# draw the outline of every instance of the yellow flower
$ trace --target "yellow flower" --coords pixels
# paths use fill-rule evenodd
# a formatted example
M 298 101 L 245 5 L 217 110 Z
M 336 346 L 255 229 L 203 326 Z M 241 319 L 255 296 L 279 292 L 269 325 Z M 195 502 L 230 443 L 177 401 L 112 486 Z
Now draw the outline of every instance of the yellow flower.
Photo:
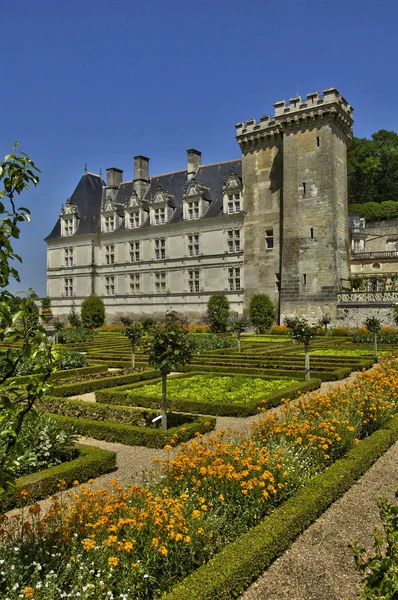
M 172 450 L 172 446 L 170 444 L 166 444 L 164 447 L 164 450 L 168 451 Z
M 87 540 L 83 540 L 82 543 L 83 548 L 87 551 L 88 551 L 94 548 L 96 545 L 95 541 L 91 539 Z
M 23 590 L 24 598 L 34 598 L 34 590 L 32 587 L 28 587 Z
M 116 557 L 109 557 L 108 561 L 108 565 L 111 566 L 117 566 L 119 562 L 119 559 Z
M 158 548 L 159 544 L 159 538 L 153 538 L 152 541 L 152 547 L 157 548 Z
M 199 510 L 194 510 L 192 513 L 192 517 L 193 519 L 197 519 L 199 518 L 201 514 Z
M 166 547 L 165 546 L 161 546 L 158 551 L 161 555 L 166 557 L 168 555 L 168 551 Z
M 204 529 L 200 527 L 199 529 L 198 527 L 197 533 L 200 535 L 204 533 Z
M 191 539 L 191 537 L 189 536 L 185 536 L 184 540 L 186 543 L 190 543 Z
M 223 501 L 226 499 L 224 497 L 223 494 L 220 494 L 219 497 L 220 500 Z

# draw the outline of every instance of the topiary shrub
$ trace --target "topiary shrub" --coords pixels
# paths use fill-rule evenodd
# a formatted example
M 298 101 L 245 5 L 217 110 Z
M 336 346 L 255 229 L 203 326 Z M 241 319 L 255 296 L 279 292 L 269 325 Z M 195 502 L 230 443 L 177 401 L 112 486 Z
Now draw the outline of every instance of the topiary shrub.
M 214 294 L 209 299 L 207 307 L 207 315 L 209 322 L 210 328 L 213 333 L 225 333 L 227 330 L 230 308 L 229 302 L 226 296 L 222 294 Z
M 90 342 L 93 340 L 94 336 L 93 332 L 89 329 L 84 328 L 80 328 L 68 329 L 65 328 L 58 332 L 58 344 L 74 344 Z
M 249 308 L 249 314 L 250 320 L 254 328 L 261 334 L 270 329 L 274 322 L 276 314 L 275 308 L 269 297 L 265 294 L 257 294 L 251 297 Z
M 104 324 L 105 320 L 105 309 L 103 301 L 100 297 L 93 295 L 85 299 L 82 304 L 81 309 L 81 317 L 83 326 L 89 329 L 99 328 Z

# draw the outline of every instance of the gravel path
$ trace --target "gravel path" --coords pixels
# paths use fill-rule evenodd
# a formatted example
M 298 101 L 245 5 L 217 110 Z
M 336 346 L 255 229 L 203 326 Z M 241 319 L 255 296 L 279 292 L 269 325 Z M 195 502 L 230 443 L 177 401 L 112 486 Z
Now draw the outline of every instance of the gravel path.
M 381 530 L 381 524 L 375 499 L 383 496 L 393 502 L 398 480 L 398 441 L 389 451 L 385 453 L 365 475 L 339 500 L 333 505 L 311 526 L 294 543 L 246 592 L 240 600 L 344 600 L 357 597 L 358 585 L 362 575 L 356 569 L 352 553 L 348 547 L 348 542 L 357 542 L 371 551 L 372 545 L 372 532 L 377 525 Z

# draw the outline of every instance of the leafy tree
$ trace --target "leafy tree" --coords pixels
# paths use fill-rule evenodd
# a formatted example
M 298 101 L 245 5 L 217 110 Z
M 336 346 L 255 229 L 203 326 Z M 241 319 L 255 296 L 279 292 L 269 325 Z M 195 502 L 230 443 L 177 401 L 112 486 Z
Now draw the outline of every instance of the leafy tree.
M 293 339 L 303 344 L 305 353 L 305 380 L 310 380 L 310 356 L 309 352 L 310 346 L 310 340 L 316 335 L 316 326 L 311 326 L 305 318 L 285 318 L 284 323 L 289 329 Z
M 381 130 L 371 135 L 371 139 L 361 138 L 354 138 L 348 151 L 348 192 L 349 202 L 361 204 L 368 202 L 398 201 L 398 134 L 393 131 Z
M 207 307 L 207 316 L 212 333 L 224 333 L 227 331 L 227 327 L 230 309 L 230 305 L 226 296 L 222 294 L 214 294 L 209 299 Z
M 28 155 L 17 151 L 16 142 L 12 153 L 7 155 L 0 163 L 0 177 L 3 187 L 0 192 L 0 343 L 4 349 L 0 350 L 0 496 L 13 489 L 18 466 L 15 456 L 23 452 L 14 452 L 20 444 L 19 437 L 25 417 L 31 410 L 36 400 L 40 400 L 49 387 L 48 380 L 54 370 L 53 363 L 56 356 L 47 338 L 45 329 L 38 323 L 38 310 L 31 290 L 28 297 L 15 296 L 6 290 L 11 277 L 19 282 L 19 274 L 12 262 L 16 260 L 21 262 L 21 258 L 14 252 L 12 241 L 19 238 L 21 222 L 30 221 L 30 211 L 23 207 L 17 208 L 15 202 L 17 197 L 32 185 L 36 186 L 39 182 L 38 169 Z M 30 358 L 40 366 L 40 375 L 23 385 L 14 379 L 19 365 Z
M 181 367 L 190 362 L 195 348 L 195 343 L 189 335 L 188 329 L 183 325 L 174 311 L 169 311 L 166 315 L 165 321 L 157 324 L 152 327 L 149 333 L 149 364 L 161 371 L 162 383 L 162 425 L 163 429 L 167 429 L 167 375 L 173 371 L 177 371 Z
M 249 308 L 249 315 L 251 323 L 260 334 L 265 332 L 270 329 L 275 320 L 276 313 L 275 308 L 269 297 L 265 294 L 257 294 L 251 297 Z
M 82 326 L 82 322 L 81 319 L 76 310 L 75 302 L 73 301 L 72 300 L 72 305 L 70 311 L 68 315 L 68 321 L 71 326 L 74 327 L 78 328 Z
M 153 326 L 157 323 L 156 319 L 155 319 L 151 317 L 144 317 L 140 322 L 143 329 L 144 333 L 149 333 L 149 332 Z
M 230 327 L 231 332 L 235 333 L 237 335 L 238 347 L 238 352 L 241 352 L 241 334 L 245 332 L 247 330 L 248 326 L 248 322 L 246 319 L 242 318 L 237 318 L 231 322 Z
M 103 301 L 100 297 L 93 295 L 88 297 L 82 302 L 81 311 L 81 318 L 83 326 L 89 329 L 93 329 L 101 327 L 105 321 L 105 309 Z
M 374 334 L 374 354 L 375 360 L 377 363 L 378 359 L 377 336 L 381 329 L 381 325 L 380 320 L 375 317 L 370 317 L 365 320 L 365 325 L 368 330 Z
M 318 320 L 319 325 L 324 327 L 325 336 L 329 335 L 328 334 L 328 325 L 330 324 L 331 320 L 331 318 L 329 314 L 325 314 Z
M 139 342 L 143 335 L 144 331 L 143 327 L 141 323 L 133 323 L 131 318 L 125 317 L 121 319 L 121 320 L 124 325 L 122 332 L 127 338 L 129 340 L 131 347 L 131 363 L 133 370 L 135 367 L 135 345 Z

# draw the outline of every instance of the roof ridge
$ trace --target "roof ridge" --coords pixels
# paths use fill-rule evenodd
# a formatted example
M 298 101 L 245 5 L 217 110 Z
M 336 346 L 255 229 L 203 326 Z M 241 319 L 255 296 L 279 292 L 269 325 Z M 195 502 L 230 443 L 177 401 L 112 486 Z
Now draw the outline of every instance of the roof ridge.
M 209 166 L 213 166 L 235 162 L 237 162 L 241 160 L 241 158 L 235 158 L 237 159 L 232 159 L 224 161 L 220 161 L 215 163 L 211 163 L 202 165 L 199 165 L 199 168 L 207 167 Z M 164 176 L 178 173 L 185 172 L 188 170 L 186 169 L 181 169 L 179 170 L 173 171 L 151 176 L 150 179 Z
M 102 176 L 98 174 L 92 172 L 86 171 L 85 174 L 87 175 L 91 175 L 101 178 L 102 181 Z
M 155 178 L 164 176 L 179 173 L 184 172 L 188 169 L 182 169 L 174 171 L 159 174 L 157 175 L 151 176 L 150 179 L 154 179 Z

